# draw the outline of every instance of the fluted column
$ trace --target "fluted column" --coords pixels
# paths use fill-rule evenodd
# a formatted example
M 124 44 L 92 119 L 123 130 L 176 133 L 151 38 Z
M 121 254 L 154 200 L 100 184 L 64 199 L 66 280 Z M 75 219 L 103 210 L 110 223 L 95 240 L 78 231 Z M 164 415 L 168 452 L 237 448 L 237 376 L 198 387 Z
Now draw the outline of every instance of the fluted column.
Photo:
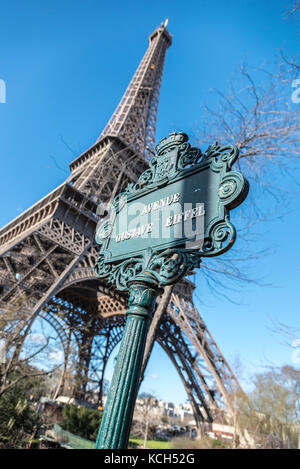
M 147 335 L 152 316 L 154 310 L 156 297 L 160 292 L 155 287 L 147 285 L 143 283 L 134 283 L 130 287 L 129 309 L 127 313 L 127 319 L 126 326 L 120 349 L 105 408 L 103 417 L 95 447 L 97 449 L 116 449 L 127 448 L 132 418 L 139 385 L 139 379 L 141 370 Z

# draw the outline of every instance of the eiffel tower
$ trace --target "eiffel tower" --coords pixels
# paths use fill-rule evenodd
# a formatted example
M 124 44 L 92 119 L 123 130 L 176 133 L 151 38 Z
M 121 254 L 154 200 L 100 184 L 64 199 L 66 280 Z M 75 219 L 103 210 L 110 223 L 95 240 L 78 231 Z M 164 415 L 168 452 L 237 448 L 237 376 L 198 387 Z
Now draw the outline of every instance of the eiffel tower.
M 154 147 L 158 102 L 166 52 L 173 39 L 164 23 L 150 35 L 148 48 L 119 104 L 97 141 L 70 164 L 71 174 L 66 181 L 0 230 L 0 283 L 1 301 L 9 304 L 21 294 L 30 306 L 30 314 L 24 334 L 24 339 L 38 315 L 49 323 L 57 333 L 64 351 L 64 366 L 59 393 L 63 394 L 65 378 L 70 356 L 71 343 L 76 343 L 77 352 L 74 394 L 78 399 L 93 399 L 102 404 L 105 369 L 110 355 L 121 339 L 125 322 L 127 296 L 101 282 L 95 275 L 93 270 L 99 249 L 93 240 L 99 215 L 97 207 L 105 209 L 106 204 L 131 181 L 136 181 L 141 172 L 145 170 Z M 233 413 L 230 389 L 238 384 L 229 366 L 193 303 L 194 283 L 186 279 L 173 288 L 167 287 L 159 300 L 150 330 L 143 363 L 143 376 L 155 340 L 159 343 L 175 367 L 185 388 L 199 429 L 203 423 L 226 417 Z

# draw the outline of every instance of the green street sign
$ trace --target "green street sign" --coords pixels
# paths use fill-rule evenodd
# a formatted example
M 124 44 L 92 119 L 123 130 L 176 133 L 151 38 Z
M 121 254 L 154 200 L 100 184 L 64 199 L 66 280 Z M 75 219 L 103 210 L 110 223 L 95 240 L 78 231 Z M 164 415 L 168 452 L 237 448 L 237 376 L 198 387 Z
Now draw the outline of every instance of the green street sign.
M 137 182 L 129 184 L 124 192 L 114 198 L 109 217 L 100 221 L 96 231 L 96 241 L 102 246 L 95 268 L 97 276 L 116 286 L 120 290 L 129 290 L 129 306 L 126 325 L 96 444 L 96 449 L 114 449 L 127 447 L 134 406 L 138 390 L 138 386 L 148 329 L 155 307 L 157 296 L 161 293 L 164 286 L 174 284 L 196 267 L 200 267 L 201 258 L 220 255 L 232 246 L 236 237 L 236 231 L 229 218 L 230 210 L 236 207 L 246 198 L 249 187 L 247 180 L 238 172 L 231 171 L 232 166 L 239 156 L 237 146 L 231 145 L 222 147 L 215 142 L 205 153 L 189 145 L 187 135 L 183 133 L 171 133 L 169 137 L 160 141 L 156 148 L 157 153 L 150 163 L 150 167 L 142 174 Z
M 213 256 L 221 254 L 231 247 L 235 239 L 236 232 L 229 219 L 229 211 L 244 200 L 248 192 L 248 183 L 240 173 L 230 170 L 238 155 L 238 149 L 233 145 L 222 147 L 216 143 L 210 146 L 204 154 L 198 148 L 191 148 L 186 133 L 173 133 L 157 145 L 157 156 L 151 160 L 149 169 L 142 174 L 137 183 L 131 183 L 126 190 L 115 198 L 112 204 L 110 217 L 99 224 L 96 233 L 96 241 L 102 246 L 97 267 L 98 275 L 117 285 L 121 289 L 128 288 L 124 276 L 124 268 L 130 265 L 136 275 L 140 272 L 145 261 L 154 258 L 167 249 L 172 250 L 181 256 L 190 252 L 196 264 L 203 256 Z M 163 286 L 174 281 L 163 276 L 158 283 Z M 180 276 L 186 273 L 181 269 Z M 158 279 L 157 270 L 154 276 Z M 168 251 L 168 257 L 172 252 Z

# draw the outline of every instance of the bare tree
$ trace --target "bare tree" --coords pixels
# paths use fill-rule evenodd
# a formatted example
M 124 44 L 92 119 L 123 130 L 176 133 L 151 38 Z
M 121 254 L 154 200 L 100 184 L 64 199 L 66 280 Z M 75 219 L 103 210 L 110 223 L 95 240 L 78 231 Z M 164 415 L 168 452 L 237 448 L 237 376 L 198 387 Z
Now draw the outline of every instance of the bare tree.
M 207 282 L 215 289 L 216 283 L 221 287 L 226 276 L 226 289 L 242 281 L 258 282 L 261 280 L 247 271 L 250 265 L 254 265 L 260 256 L 267 253 L 267 249 L 260 252 L 250 244 L 256 240 L 254 225 L 263 221 L 267 221 L 282 216 L 291 209 L 290 203 L 295 192 L 290 186 L 295 183 L 295 170 L 300 168 L 300 117 L 299 106 L 292 101 L 292 85 L 296 73 L 295 68 L 280 60 L 269 66 L 265 65 L 254 69 L 242 64 L 232 80 L 228 93 L 217 92 L 219 100 L 216 108 L 205 106 L 203 110 L 202 126 L 198 131 L 196 137 L 199 146 L 206 146 L 216 140 L 223 144 L 236 144 L 239 150 L 238 169 L 246 176 L 250 183 L 250 191 L 247 201 L 231 214 L 239 225 L 240 250 L 234 249 L 224 256 L 202 264 L 202 273 Z
M 230 86 L 230 92 L 226 95 L 219 92 L 219 105 L 217 110 L 213 110 L 207 107 L 204 108 L 204 127 L 200 139 L 200 143 L 210 142 L 216 140 L 237 145 L 240 152 L 237 164 L 239 168 L 252 183 L 257 197 L 257 192 L 260 188 L 273 196 L 275 200 L 281 199 L 284 188 L 274 188 L 274 177 L 278 170 L 291 176 L 292 172 L 291 164 L 298 164 L 300 156 L 300 124 L 299 109 L 291 100 L 292 90 L 291 86 L 294 75 L 293 70 L 284 63 L 277 63 L 268 70 L 266 66 L 250 70 L 246 65 L 240 66 L 238 71 Z M 260 214 L 258 209 L 255 214 Z
M 292 5 L 289 9 L 286 16 L 288 17 L 292 15 L 294 15 L 300 12 L 300 4 L 299 0 L 295 0 L 297 1 L 294 1 Z
M 45 333 L 40 329 L 39 334 L 26 335 L 27 339 L 25 342 L 22 332 L 27 327 L 30 316 L 30 310 L 27 303 L 21 295 L 15 301 L 9 304 L 1 305 L 0 312 L 0 344 L 1 348 L 0 359 L 0 397 L 6 392 L 10 390 L 23 381 L 30 378 L 46 375 L 52 372 L 60 366 L 60 364 L 53 364 L 53 360 L 49 360 L 49 356 L 57 353 L 58 349 L 55 337 Z
M 298 72 L 300 69 L 300 61 L 299 54 L 296 56 L 289 58 L 286 54 L 284 50 L 281 51 L 281 56 L 284 62 L 290 66 L 296 71 Z M 293 3 L 293 4 L 288 10 L 284 18 L 286 20 L 291 18 L 289 17 L 297 18 L 300 22 L 300 3 L 298 0 Z
M 137 400 L 135 410 L 133 422 L 132 429 L 133 434 L 143 437 L 143 447 L 146 448 L 150 427 L 158 423 L 159 417 L 153 412 L 156 405 L 157 399 L 151 394 L 145 393 L 141 393 Z

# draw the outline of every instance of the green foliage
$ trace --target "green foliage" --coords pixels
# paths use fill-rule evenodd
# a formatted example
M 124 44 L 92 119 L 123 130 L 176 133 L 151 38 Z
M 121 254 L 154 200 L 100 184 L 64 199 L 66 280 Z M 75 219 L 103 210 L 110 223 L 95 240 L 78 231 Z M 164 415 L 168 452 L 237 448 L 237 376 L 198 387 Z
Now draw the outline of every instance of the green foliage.
M 3 394 L 0 400 L 0 448 L 10 448 L 19 449 L 27 447 L 32 436 L 35 435 L 41 423 L 39 416 L 31 407 L 27 399 L 27 391 L 24 386 L 19 385 L 8 391 Z
M 84 407 L 78 407 L 74 405 L 69 405 L 64 407 L 63 412 L 63 428 L 68 431 L 83 438 L 90 440 L 95 441 L 97 436 L 102 417 L 102 413 L 96 410 L 94 410 Z
M 146 444 L 146 448 L 149 449 L 170 449 L 170 443 L 166 441 L 150 440 L 148 440 Z M 142 447 L 144 443 L 143 439 L 134 438 L 130 438 L 129 443 L 129 448 L 135 448 Z

